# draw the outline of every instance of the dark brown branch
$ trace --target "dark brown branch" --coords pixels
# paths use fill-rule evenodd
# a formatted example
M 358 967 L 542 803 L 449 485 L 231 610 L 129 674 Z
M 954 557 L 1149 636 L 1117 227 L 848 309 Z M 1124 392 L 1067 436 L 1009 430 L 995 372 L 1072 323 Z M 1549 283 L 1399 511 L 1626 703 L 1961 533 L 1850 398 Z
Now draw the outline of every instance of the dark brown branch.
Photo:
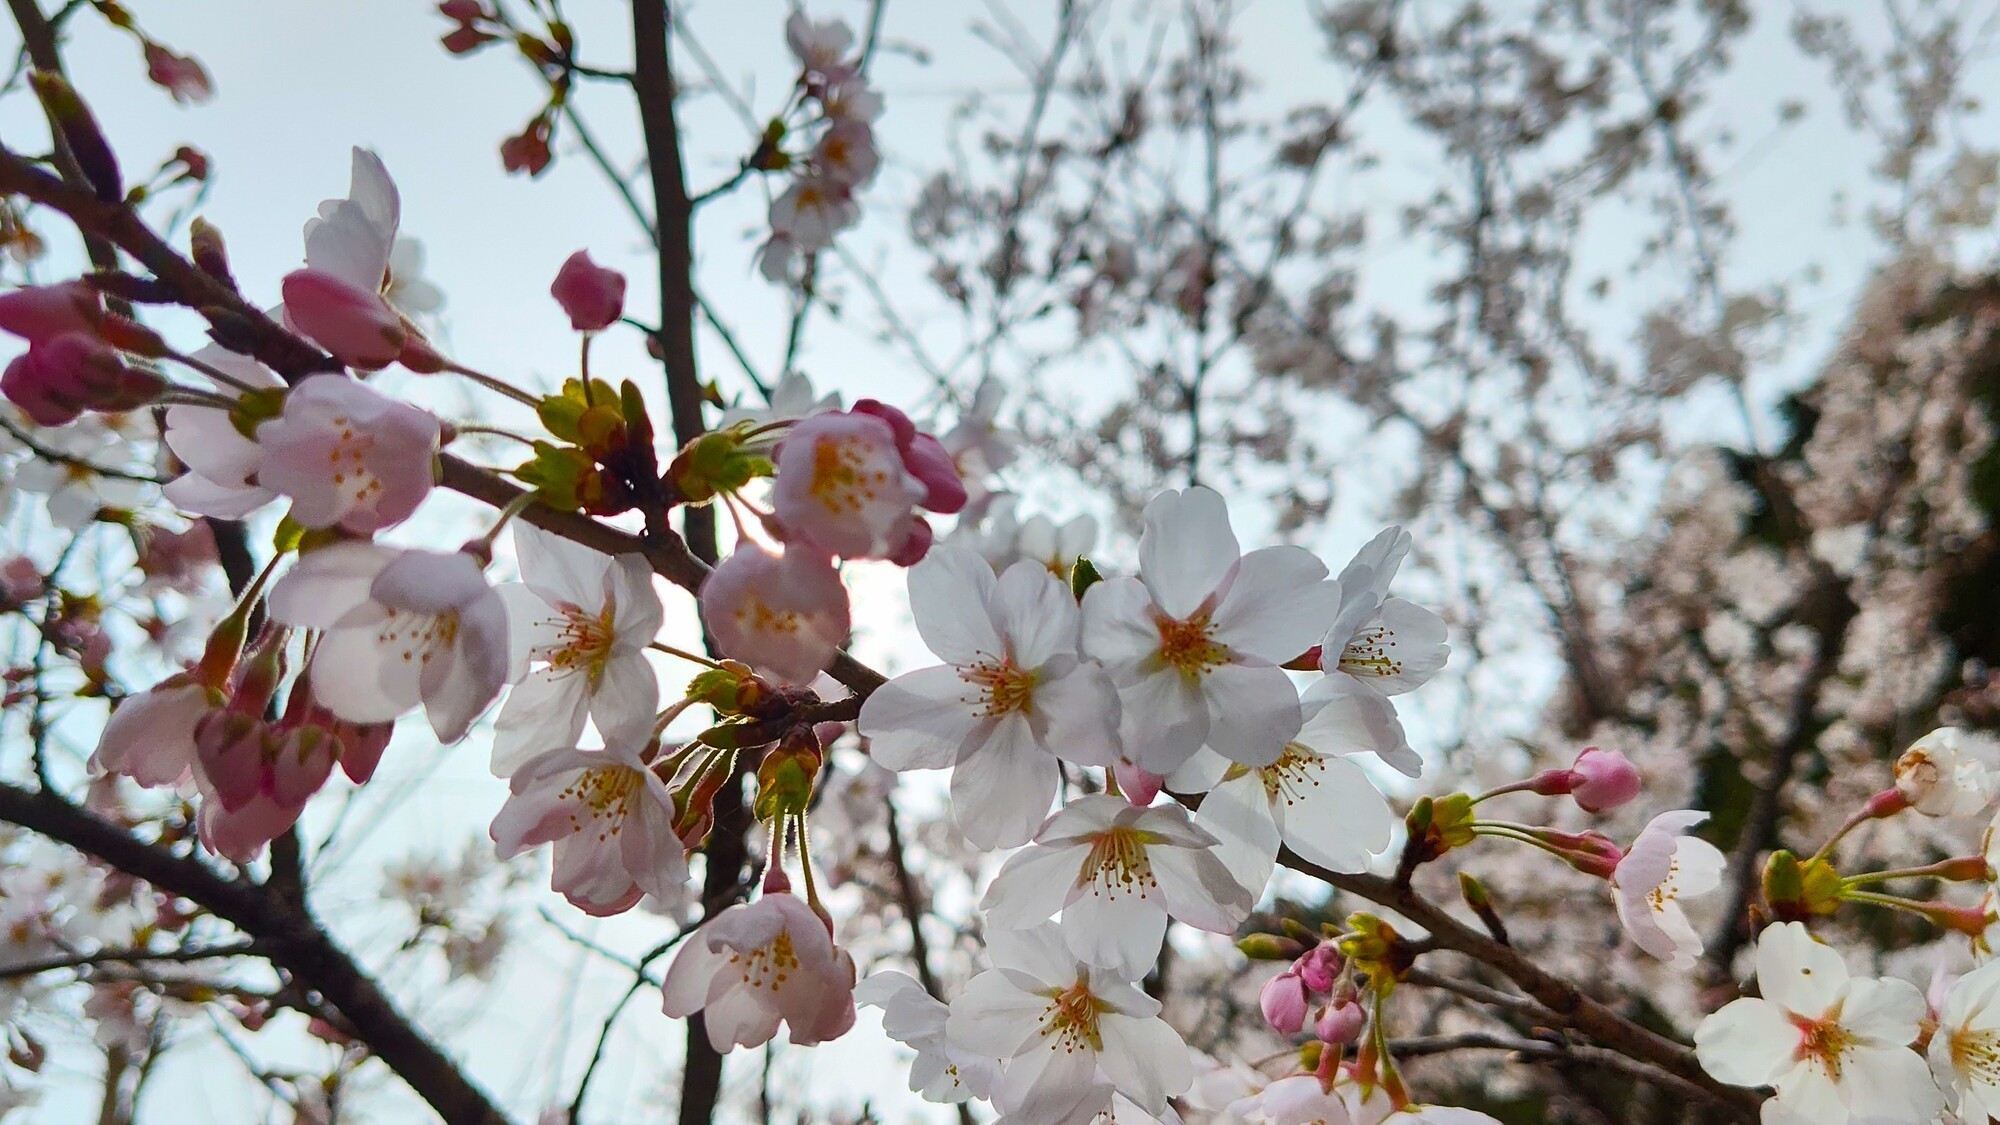
M 93 856 L 162 890 L 196 903 L 243 931 L 270 961 L 333 1007 L 362 1041 L 452 1125 L 504 1125 L 507 1119 L 441 1050 L 411 1024 L 381 989 L 323 930 L 303 906 L 248 880 L 230 880 L 195 859 L 176 856 L 57 796 L 0 784 L 0 818 Z

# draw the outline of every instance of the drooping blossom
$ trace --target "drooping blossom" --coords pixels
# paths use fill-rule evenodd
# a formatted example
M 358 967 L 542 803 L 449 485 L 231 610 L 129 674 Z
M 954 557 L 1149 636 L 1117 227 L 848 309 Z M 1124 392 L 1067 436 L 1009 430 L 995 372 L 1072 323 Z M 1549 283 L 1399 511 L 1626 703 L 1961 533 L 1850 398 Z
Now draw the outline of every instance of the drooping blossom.
M 663 1010 L 668 1017 L 685 1018 L 700 1010 L 711 1045 L 719 1052 L 762 1045 L 774 1037 L 781 1022 L 789 1028 L 789 1042 L 807 1046 L 840 1037 L 853 1025 L 855 969 L 851 955 L 834 944 L 826 922 L 807 905 L 788 892 L 772 892 L 750 903 L 730 906 L 691 934 L 662 981 Z
M 1138 578 L 1109 578 L 1091 587 L 1083 602 L 1083 652 L 1109 669 L 1122 701 L 1121 739 L 1132 762 L 1153 773 L 1170 774 L 1205 745 L 1242 764 L 1265 767 L 1277 761 L 1302 724 L 1299 696 L 1280 664 L 1299 656 L 1326 631 L 1341 593 L 1319 561 L 1303 549 L 1284 545 L 1241 554 L 1221 497 L 1209 488 L 1161 492 L 1146 507 Z
M 598 332 L 616 322 L 622 313 L 627 280 L 622 273 L 599 266 L 591 259 L 587 250 L 578 250 L 565 260 L 551 286 L 551 293 L 570 320 L 574 330 L 581 332 Z
M 1239 883 L 1261 889 L 1271 876 L 1281 844 L 1307 860 L 1337 872 L 1361 872 L 1390 844 L 1395 818 L 1386 799 L 1353 756 L 1404 743 L 1392 706 L 1380 695 L 1328 679 L 1326 691 L 1304 700 L 1305 723 L 1272 764 L 1256 768 L 1228 762 L 1206 750 L 1172 779 L 1177 791 L 1209 790 L 1194 821 L 1219 839 L 1218 853 Z M 1206 762 L 1225 768 L 1220 782 L 1186 777 Z
M 354 379 L 338 374 L 309 377 L 287 393 L 282 413 L 258 427 L 257 434 L 263 453 L 258 470 L 258 484 L 291 498 L 291 517 L 304 527 L 336 527 L 365 536 L 408 519 L 432 488 L 441 429 L 438 420 L 426 411 L 389 397 Z
M 575 745 L 588 715 L 607 744 L 644 744 L 659 706 L 659 683 L 644 653 L 660 629 L 664 612 L 645 560 L 639 555 L 606 556 L 517 520 L 513 532 L 523 582 L 500 584 L 496 589 L 507 606 L 512 656 L 510 680 L 516 684 L 496 718 L 492 768 L 497 776 L 507 776 L 532 754 Z
M 947 1034 L 948 1006 L 929 994 L 916 980 L 901 972 L 887 971 L 871 974 L 855 985 L 854 998 L 858 1005 L 881 1008 L 883 1029 L 888 1036 L 917 1053 L 910 1067 L 909 1088 L 928 1101 L 949 1104 L 990 1097 L 1000 1072 L 998 1059 L 979 1056 L 954 1045 Z
M 1964 1121 L 2000 1115 L 2000 1002 L 2000 962 L 1989 962 L 1953 982 L 1945 994 L 1928 1048 L 1931 1071 L 1950 1109 Z
M 641 753 L 642 742 L 611 741 L 601 750 L 557 748 L 530 758 L 514 771 L 510 784 L 511 795 L 495 816 L 490 832 L 502 861 L 543 844 L 554 843 L 552 888 L 584 912 L 601 916 L 624 912 L 646 895 L 674 902 L 688 875 L 682 842 L 674 830 L 674 796 Z
M 1943 727 L 1931 732 L 1913 744 L 1895 761 L 1895 785 L 1914 810 L 1928 817 L 1951 817 L 1969 815 L 1982 811 L 1994 798 L 1996 780 L 1992 765 L 2000 750 L 1987 740 L 1952 727 Z
M 1062 934 L 1078 960 L 1120 971 L 1129 981 L 1143 978 L 1158 954 L 1169 917 L 1197 929 L 1229 934 L 1249 914 L 1263 888 L 1243 887 L 1214 852 L 1216 837 L 1194 824 L 1179 805 L 1138 808 L 1115 796 L 1100 794 L 1077 798 L 1050 817 L 1029 846 L 1009 857 L 987 889 L 980 905 L 993 929 L 1021 931 L 1063 912 Z
M 1106 1083 L 1152 1115 L 1165 1112 L 1169 1098 L 1185 1092 L 1192 1080 L 1190 1055 L 1184 1041 L 1159 1015 L 1162 1006 L 1112 970 L 1092 966 L 1075 957 L 1059 926 L 1048 922 L 1025 930 L 994 930 L 987 935 L 987 951 L 994 967 L 975 976 L 951 1003 L 946 1028 L 947 1039 L 969 1051 L 1003 1060 L 1004 1069 L 993 1096 L 1014 1121 L 1058 1121 L 1085 1104 L 1095 1113 L 1094 1099 Z
M 830 561 L 807 545 L 795 544 L 779 556 L 746 539 L 705 578 L 698 595 L 703 619 L 723 654 L 742 661 L 787 683 L 808 684 L 826 667 L 849 631 L 850 623 L 847 593 Z
M 1339 574 L 1340 604 L 1334 621 L 1319 646 L 1321 668 L 1332 679 L 1345 679 L 1385 696 L 1398 695 L 1422 686 L 1443 667 L 1449 658 L 1448 632 L 1442 619 L 1429 610 L 1388 594 L 1389 586 L 1414 540 L 1402 527 L 1390 527 L 1366 544 Z M 1382 754 L 1386 762 L 1410 776 L 1417 776 L 1422 761 L 1405 744 Z
M 127 698 L 111 713 L 89 762 L 93 774 L 121 774 L 146 787 L 176 787 L 190 779 L 196 761 L 195 728 L 203 717 L 226 702 L 224 693 L 193 672 L 182 672 Z
M 439 740 L 456 741 L 494 700 L 505 683 L 509 648 L 506 611 L 499 596 L 487 582 L 480 562 L 468 553 L 397 549 L 370 543 L 346 542 L 311 551 L 271 589 L 269 612 L 276 621 L 322 631 L 310 667 L 314 697 L 337 717 L 359 723 L 385 722 L 423 705 Z
M 1118 760 L 1115 699 L 1103 670 L 1076 657 L 1077 606 L 1066 585 L 1034 563 L 1018 563 L 997 579 L 984 561 L 970 552 L 943 546 L 909 571 L 910 602 L 918 630 L 930 650 L 948 663 L 899 676 L 872 693 L 863 706 L 857 724 L 876 762 L 895 770 L 952 768 L 952 809 L 961 830 L 974 844 L 987 849 L 1019 845 L 1035 834 L 1054 800 L 1060 778 L 1059 758 L 1083 765 L 1110 766 Z
M 882 558 L 909 566 L 922 557 L 931 542 L 931 528 L 916 512 L 919 507 L 948 515 L 962 508 L 968 496 L 955 468 L 935 438 L 920 432 L 902 411 L 873 400 L 863 400 L 850 410 L 816 413 L 792 425 L 778 449 L 773 508 L 788 537 L 805 537 L 828 553 L 851 559 Z
M 254 480 L 262 464 L 264 447 L 240 431 L 225 410 L 184 404 L 167 408 L 164 441 L 187 471 L 163 487 L 167 499 L 184 511 L 226 519 L 239 519 L 272 501 L 277 493 Z M 286 384 L 273 371 L 248 357 L 210 344 L 190 357 L 256 390 L 282 390 Z M 220 383 L 218 391 L 233 398 L 239 393 L 235 387 Z
M 1739 998 L 1703 1020 L 1695 1033 L 1696 1056 L 1704 1069 L 1717 1080 L 1737 1086 L 1775 1086 L 1777 1109 L 1818 1125 L 1843 1125 L 1854 1120 L 1928 1121 L 1943 1104 L 1923 1058 L 1911 1048 L 1927 1008 L 1921 993 L 1910 983 L 1896 979 L 1852 978 L 1840 954 L 1815 940 L 1800 922 L 1769 925 L 1759 937 L 1755 953 L 1759 997 Z
M 868 122 L 851 118 L 833 119 L 815 143 L 809 162 L 815 176 L 825 181 L 846 186 L 851 191 L 864 186 L 875 177 L 880 161 L 872 127 Z
M 1708 813 L 1692 810 L 1672 810 L 1653 817 L 1618 863 L 1611 878 L 1614 900 L 1622 923 L 1635 944 L 1653 956 L 1677 965 L 1690 965 L 1703 950 L 1703 941 L 1688 919 L 1679 899 L 1708 893 L 1719 885 L 1727 860 L 1713 844 L 1685 833 L 1708 819 Z

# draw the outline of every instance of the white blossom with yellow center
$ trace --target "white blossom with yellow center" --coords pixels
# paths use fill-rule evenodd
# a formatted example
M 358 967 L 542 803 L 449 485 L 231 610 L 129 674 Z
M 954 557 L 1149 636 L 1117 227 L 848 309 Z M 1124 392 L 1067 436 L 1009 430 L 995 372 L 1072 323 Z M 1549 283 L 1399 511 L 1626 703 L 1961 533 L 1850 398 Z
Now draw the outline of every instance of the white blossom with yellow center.
M 497 776 L 507 776 L 531 755 L 576 744 L 587 716 L 607 743 L 643 743 L 651 730 L 659 704 L 659 683 L 644 653 L 662 625 L 663 611 L 646 561 L 636 554 L 612 558 L 518 521 L 512 529 L 522 581 L 497 587 L 508 609 L 511 657 L 510 680 L 516 684 L 496 719 L 492 769 Z

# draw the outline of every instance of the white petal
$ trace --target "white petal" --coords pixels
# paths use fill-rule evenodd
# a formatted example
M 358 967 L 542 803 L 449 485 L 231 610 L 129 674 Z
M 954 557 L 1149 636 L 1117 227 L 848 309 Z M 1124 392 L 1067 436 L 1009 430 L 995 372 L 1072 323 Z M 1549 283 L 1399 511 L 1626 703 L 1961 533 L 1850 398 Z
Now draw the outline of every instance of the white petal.
M 953 666 L 943 665 L 897 676 L 873 692 L 863 704 L 857 720 L 858 733 L 870 740 L 870 756 L 890 770 L 943 769 L 956 763 L 966 742 L 981 723 L 973 702 L 977 695 Z
M 1222 860 L 1209 848 L 1151 847 L 1153 874 L 1158 881 L 1160 897 L 1168 914 L 1184 924 L 1213 933 L 1226 934 L 1233 932 L 1253 909 L 1264 888 L 1264 882 L 1250 884 L 1239 882 Z
M 1288 675 L 1280 667 L 1227 664 L 1213 669 L 1203 678 L 1202 689 L 1211 723 L 1206 739 L 1207 744 L 1234 761 L 1253 766 L 1265 766 L 1277 760 L 1286 744 L 1300 732 L 1302 719 L 1299 697 Z
M 1165 936 L 1167 914 L 1155 888 L 1129 887 L 1114 883 L 1108 890 L 1101 879 L 1090 885 L 1064 909 L 1062 931 L 1073 955 L 1091 965 L 1113 970 L 1126 980 L 1139 980 L 1152 970 Z
M 614 652 L 604 664 L 590 701 L 591 720 L 607 744 L 643 745 L 650 735 L 659 709 L 659 683 L 651 664 L 641 651 Z
M 1106 1015 L 1099 1020 L 1105 1047 L 1097 1062 L 1117 1090 L 1152 1115 L 1158 1116 L 1167 1111 L 1167 1098 L 1185 1093 L 1192 1082 L 1192 1061 L 1185 1043 L 1164 1020 Z
M 1127 758 L 1150 772 L 1169 775 L 1189 759 L 1211 737 L 1210 707 L 1198 683 L 1192 683 L 1172 668 L 1165 668 L 1139 677 L 1119 688 L 1120 739 Z
M 1340 585 L 1326 581 L 1326 566 L 1309 552 L 1293 545 L 1258 549 L 1244 556 L 1214 617 L 1217 642 L 1277 664 L 1297 658 L 1321 640 L 1333 618 L 1340 596 Z
M 281 623 L 328 630 L 346 615 L 369 600 L 371 586 L 381 571 L 401 553 L 396 549 L 363 542 L 342 542 L 309 552 L 272 588 L 267 604 L 270 615 Z
M 1754 957 L 1761 996 L 1794 1012 L 1816 1020 L 1841 997 L 1850 975 L 1839 953 L 1814 939 L 1802 923 L 1790 922 L 1769 925 L 1759 937 Z
M 1793 1066 L 1800 1033 L 1783 1007 L 1762 998 L 1740 998 L 1705 1018 L 1694 1033 L 1697 1057 L 1704 1070 L 1719 1081 L 1740 1086 L 1769 1085 Z
M 1058 761 L 1037 743 L 1027 719 L 1016 712 L 996 721 L 985 741 L 965 754 L 954 771 L 951 783 L 953 816 L 967 840 L 987 850 L 1017 846 L 1028 841 L 1047 818 L 1059 785 Z
M 1078 885 L 1082 864 L 1089 851 L 1084 846 L 1054 847 L 1035 845 L 1023 849 L 1010 856 L 989 884 L 980 902 L 980 909 L 987 914 L 987 925 L 997 929 L 1025 929 L 1039 925 L 1062 909 Z
M 1195 487 L 1182 491 L 1163 491 L 1146 506 L 1140 548 L 1140 575 L 1154 599 L 1171 618 L 1189 618 L 1217 588 L 1239 560 L 1241 551 L 1231 528 L 1223 499 L 1211 489 Z
M 1920 1022 L 1928 1010 L 1921 992 L 1908 981 L 1892 978 L 1856 978 L 1850 982 L 1841 1010 L 1840 1023 L 1851 1032 L 1885 1046 L 1903 1047 L 1916 1039 Z
M 314 699 L 336 716 L 357 723 L 385 722 L 413 710 L 421 700 L 418 678 L 397 666 L 391 675 L 386 656 L 372 628 L 345 628 L 328 631 L 321 637 L 312 662 L 311 688 Z
M 952 1043 L 983 1055 L 999 1058 L 1010 1058 L 1039 1038 L 1038 1022 L 1048 1002 L 1045 998 L 1028 993 L 1019 988 L 1004 970 L 995 969 L 977 974 L 951 1003 L 947 1026 L 947 1037 Z
M 1215 835 L 1221 841 L 1215 852 L 1229 870 L 1235 881 L 1246 887 L 1264 887 L 1273 872 L 1280 844 L 1280 834 L 1262 781 L 1254 771 L 1214 786 L 1208 793 L 1195 815 L 1195 823 Z
M 917 630 L 928 648 L 944 662 L 963 665 L 1003 656 L 1003 644 L 986 609 L 996 581 L 990 566 L 976 554 L 957 547 L 937 545 L 908 573 L 908 593 Z
M 1445 665 L 1449 657 L 1448 630 L 1443 620 L 1437 614 L 1400 598 L 1389 598 L 1349 643 L 1349 647 L 1340 656 L 1340 669 L 1363 679 L 1383 693 L 1393 695 L 1410 691 L 1428 681 Z
M 1079 615 L 1076 599 L 1067 586 L 1039 563 L 1025 559 L 1010 566 L 998 580 L 988 599 L 989 613 L 1016 664 L 1024 668 L 1037 668 L 1058 655 L 1074 655 L 1078 645 Z
M 607 575 L 613 560 L 608 556 L 518 519 L 512 527 L 518 565 L 523 581 L 549 602 L 577 607 L 593 614 L 600 610 L 606 597 Z
M 1288 768 L 1280 781 L 1275 811 L 1282 837 L 1300 856 L 1336 872 L 1365 871 L 1373 858 L 1389 847 L 1395 818 L 1385 797 L 1376 789 L 1363 769 L 1343 757 L 1288 760 Z
M 588 699 L 585 679 L 581 674 L 544 668 L 528 675 L 508 696 L 495 721 L 491 770 L 496 777 L 509 777 L 531 758 L 551 750 L 576 746 L 585 721 Z
M 1120 709 L 1118 696 L 1102 666 L 1081 661 L 1056 674 L 1050 674 L 1036 685 L 1033 698 L 1034 713 L 1045 748 L 1060 758 L 1081 765 L 1108 767 L 1116 763 L 1122 752 L 1118 734 Z

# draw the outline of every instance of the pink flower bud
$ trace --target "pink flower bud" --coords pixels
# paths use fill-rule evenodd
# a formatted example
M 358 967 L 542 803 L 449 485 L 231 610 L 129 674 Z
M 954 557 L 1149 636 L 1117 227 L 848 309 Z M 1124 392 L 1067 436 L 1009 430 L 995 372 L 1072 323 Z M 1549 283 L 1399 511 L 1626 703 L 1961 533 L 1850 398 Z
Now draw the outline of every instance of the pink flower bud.
M 1151 805 L 1164 783 L 1164 776 L 1147 771 L 1123 758 L 1113 768 L 1114 775 L 1122 791 L 1133 806 L 1144 807 Z
M 1350 1000 L 1338 1000 L 1324 1007 L 1315 1025 L 1315 1036 L 1328 1045 L 1343 1046 L 1356 1042 L 1364 1029 L 1367 1014 L 1361 1005 Z
M 208 712 L 195 726 L 195 746 L 202 773 L 218 802 L 226 811 L 235 812 L 244 808 L 265 789 L 266 752 L 269 729 L 260 717 L 234 710 L 219 709 Z
M 565 260 L 550 288 L 551 293 L 569 317 L 574 329 L 581 332 L 600 331 L 616 322 L 621 315 L 626 291 L 626 278 L 620 272 L 595 265 L 586 250 L 579 250 Z
M 367 370 L 379 369 L 398 359 L 409 337 L 400 315 L 377 293 L 371 293 L 329 273 L 304 268 L 287 275 L 281 283 L 286 319 L 291 325 L 330 352 L 345 365 Z
M 443 0 L 437 6 L 439 13 L 446 18 L 461 23 L 469 23 L 487 18 L 487 12 L 481 0 Z
M 935 533 L 928 521 L 921 516 L 913 516 L 908 534 L 901 544 L 887 556 L 887 560 L 896 565 L 906 567 L 914 566 L 926 556 L 935 539 Z
M 1611 811 L 1634 799 L 1640 791 L 1642 782 L 1636 767 L 1621 753 L 1590 746 L 1580 753 L 1570 769 L 1577 779 L 1572 793 L 1578 805 L 1588 812 L 1596 814 Z
M 449 53 L 456 55 L 467 54 L 489 43 L 497 41 L 497 36 L 468 24 L 460 25 L 441 37 L 440 42 Z
M 193 58 L 177 54 L 154 42 L 146 41 L 144 45 L 144 57 L 147 64 L 149 80 L 169 91 L 174 100 L 181 103 L 202 102 L 212 96 L 213 90 L 211 80 L 200 62 Z
M 393 734 L 394 724 L 390 722 L 361 724 L 336 721 L 332 727 L 340 736 L 340 764 L 343 771 L 357 785 L 367 783 L 378 766 Z
M 506 139 L 501 145 L 501 155 L 504 169 L 510 173 L 525 172 L 531 176 L 538 176 L 553 160 L 549 144 L 550 127 L 545 117 L 536 117 L 521 134 Z
M 1330 942 L 1324 942 L 1299 957 L 1293 966 L 1293 971 L 1298 973 L 1309 989 L 1315 994 L 1330 994 L 1344 961 L 1336 945 Z
M 301 806 L 324 785 L 331 773 L 340 742 L 329 732 L 319 727 L 303 727 L 287 731 L 273 743 L 264 787 L 269 796 L 280 805 Z
M 122 411 L 138 407 L 158 396 L 166 384 L 157 374 L 128 367 L 113 349 L 90 334 L 71 332 L 32 343 L 28 353 L 12 361 L 0 376 L 0 391 L 41 426 L 65 425 L 86 410 Z
M 1297 974 L 1288 971 L 1273 978 L 1264 985 L 1260 993 L 1260 1007 L 1267 1024 L 1282 1035 L 1294 1035 L 1302 1029 L 1307 1017 L 1308 999 L 1304 983 Z
M 79 280 L 44 286 L 21 288 L 0 295 L 0 329 L 34 343 L 43 342 L 66 333 L 95 334 L 104 317 L 99 294 L 87 284 Z

